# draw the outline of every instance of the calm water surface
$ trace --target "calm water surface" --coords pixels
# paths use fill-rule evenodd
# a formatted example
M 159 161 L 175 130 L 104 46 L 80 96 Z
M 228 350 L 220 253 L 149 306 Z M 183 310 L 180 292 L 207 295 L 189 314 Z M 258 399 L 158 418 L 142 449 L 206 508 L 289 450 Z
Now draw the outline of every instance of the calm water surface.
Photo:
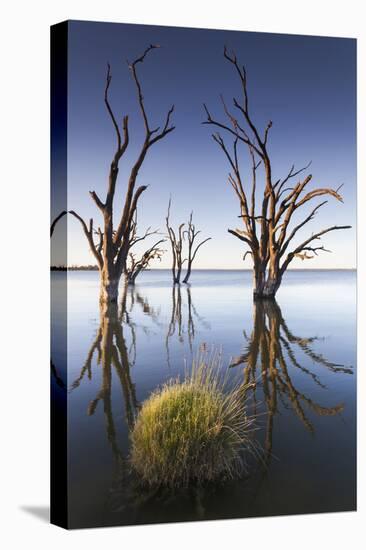
M 274 304 L 253 304 L 251 293 L 251 273 L 239 271 L 197 271 L 192 273 L 192 285 L 172 288 L 170 272 L 162 270 L 142 273 L 135 288 L 119 294 L 123 303 L 112 318 L 101 320 L 98 301 L 99 277 L 98 272 L 69 272 L 67 322 L 65 317 L 66 307 L 62 302 L 65 273 L 52 273 L 54 307 L 52 353 L 54 383 L 59 393 L 68 391 L 69 467 L 69 510 L 71 527 L 86 527 L 204 519 L 211 519 L 354 510 L 356 505 L 356 273 L 349 271 L 289 271 Z M 165 380 L 182 374 L 198 351 L 220 349 L 223 366 L 234 379 L 253 383 L 247 394 L 249 413 L 257 415 L 256 437 L 261 446 L 261 461 L 248 457 L 248 471 L 243 479 L 205 487 L 176 492 L 143 490 L 131 475 L 127 462 L 129 451 L 129 432 L 141 404 Z M 62 370 L 66 352 L 62 336 L 67 331 L 67 373 Z

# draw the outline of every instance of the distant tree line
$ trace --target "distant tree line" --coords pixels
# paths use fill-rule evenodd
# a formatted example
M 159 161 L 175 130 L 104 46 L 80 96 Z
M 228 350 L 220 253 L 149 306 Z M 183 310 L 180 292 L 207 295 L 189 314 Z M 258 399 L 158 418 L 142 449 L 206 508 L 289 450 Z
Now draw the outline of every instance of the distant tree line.
M 60 265 L 61 266 L 54 265 L 50 267 L 51 271 L 98 271 L 99 267 L 97 265 L 93 265 L 89 264 L 91 265 L 79 265 L 81 266 L 75 265 L 70 266 Z

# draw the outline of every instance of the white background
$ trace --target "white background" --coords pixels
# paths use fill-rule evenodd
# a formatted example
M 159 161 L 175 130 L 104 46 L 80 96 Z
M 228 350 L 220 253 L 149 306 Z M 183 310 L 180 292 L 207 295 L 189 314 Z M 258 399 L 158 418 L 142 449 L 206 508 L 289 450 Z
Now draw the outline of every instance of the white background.
M 275 0 L 202 2 L 191 0 L 180 2 L 155 0 L 123 1 L 32 1 L 2 3 L 0 63 L 1 78 L 0 127 L 2 136 L 0 174 L 1 327 L 0 405 L 1 409 L 0 492 L 0 536 L 2 548 L 70 549 L 123 547 L 161 549 L 243 547 L 281 549 L 359 549 L 365 540 L 365 444 L 364 427 L 366 392 L 365 369 L 365 276 L 365 152 L 366 91 L 365 78 L 366 56 L 365 21 L 361 1 Z M 49 499 L 49 258 L 49 25 L 67 18 L 260 31 L 358 37 L 359 137 L 358 209 L 359 213 L 359 358 L 358 362 L 359 414 L 359 500 L 357 513 L 351 513 L 124 528 L 102 529 L 66 532 L 25 511 L 24 507 L 47 507 Z

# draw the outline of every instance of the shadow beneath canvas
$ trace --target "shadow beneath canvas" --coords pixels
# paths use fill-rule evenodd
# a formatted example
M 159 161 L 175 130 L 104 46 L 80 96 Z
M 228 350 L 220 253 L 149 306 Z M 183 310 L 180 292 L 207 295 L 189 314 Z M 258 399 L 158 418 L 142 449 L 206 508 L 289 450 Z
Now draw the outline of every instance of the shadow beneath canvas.
M 20 509 L 25 512 L 31 515 L 32 515 L 42 521 L 45 522 L 49 523 L 50 519 L 50 510 L 49 506 L 20 506 Z

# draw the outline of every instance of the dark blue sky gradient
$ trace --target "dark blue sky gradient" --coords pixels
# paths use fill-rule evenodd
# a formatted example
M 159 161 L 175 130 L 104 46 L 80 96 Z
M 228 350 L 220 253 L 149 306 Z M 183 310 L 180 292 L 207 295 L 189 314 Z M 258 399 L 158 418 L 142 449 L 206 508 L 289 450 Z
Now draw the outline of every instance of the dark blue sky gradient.
M 240 97 L 240 86 L 233 68 L 223 57 L 223 45 L 234 50 L 247 68 L 251 115 L 259 128 L 264 128 L 270 118 L 273 122 L 269 142 L 274 179 L 285 175 L 292 163 L 300 167 L 312 159 L 313 186 L 337 186 L 343 183 L 344 205 L 331 199 L 315 220 L 299 235 L 301 240 L 316 230 L 336 223 L 356 225 L 356 41 L 349 39 L 310 37 L 246 32 L 207 30 L 102 23 L 70 22 L 69 45 L 68 194 L 69 206 L 88 219 L 93 216 L 97 225 L 101 218 L 87 191 L 94 189 L 104 199 L 110 162 L 114 151 L 115 134 L 104 105 L 103 98 L 107 61 L 111 64 L 113 77 L 110 89 L 110 100 L 118 120 L 129 114 L 131 143 L 127 154 L 121 163 L 116 203 L 120 212 L 128 174 L 143 138 L 143 128 L 134 86 L 126 61 L 135 59 L 151 42 L 162 47 L 152 52 L 138 68 L 152 128 L 162 123 L 171 104 L 176 104 L 173 120 L 177 130 L 151 148 L 139 176 L 138 184 L 149 184 L 149 189 L 144 193 L 139 211 L 141 230 L 150 225 L 163 229 L 168 199 L 172 196 L 172 222 L 186 221 L 193 208 L 197 224 L 211 240 L 203 249 L 195 267 L 208 268 L 242 268 L 243 244 L 227 233 L 227 228 L 240 226 L 238 204 L 231 188 L 227 183 L 228 166 L 225 158 L 211 137 L 212 127 L 200 124 L 205 118 L 202 103 L 206 103 L 216 118 L 225 119 L 218 94 L 222 93 L 230 107 L 234 96 Z M 335 252 L 308 262 L 294 261 L 292 267 L 355 267 L 355 229 L 328 234 L 323 243 Z M 69 219 L 69 263 L 95 263 L 77 220 Z M 241 164 L 244 175 L 250 173 L 247 152 L 244 147 L 241 152 Z M 159 267 L 168 267 L 171 255 L 167 254 Z M 295 219 L 300 221 L 316 202 Z

